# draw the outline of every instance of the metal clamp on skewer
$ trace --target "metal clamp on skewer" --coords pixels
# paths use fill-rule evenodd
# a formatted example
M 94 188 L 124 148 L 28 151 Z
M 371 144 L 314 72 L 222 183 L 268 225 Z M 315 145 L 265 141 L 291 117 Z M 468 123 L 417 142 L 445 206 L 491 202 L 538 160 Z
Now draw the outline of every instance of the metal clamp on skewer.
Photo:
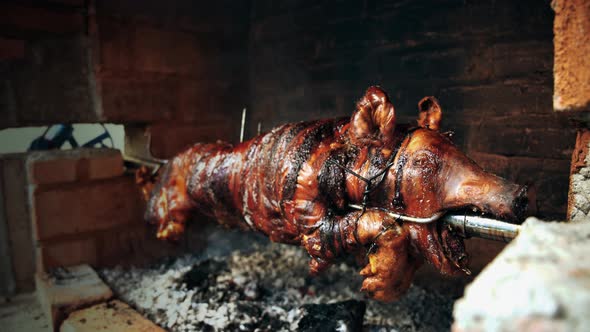
M 129 125 L 125 127 L 125 153 L 123 154 L 123 158 L 126 163 L 136 167 L 145 166 L 152 170 L 152 174 L 156 174 L 160 167 L 166 164 L 167 160 L 154 157 L 151 152 L 151 136 L 149 131 L 145 127 L 140 125 L 136 126 Z
M 441 218 L 441 221 L 452 228 L 465 238 L 475 237 L 504 242 L 509 242 L 517 236 L 520 230 L 520 225 L 513 224 L 493 219 L 476 216 L 460 215 L 446 215 Z

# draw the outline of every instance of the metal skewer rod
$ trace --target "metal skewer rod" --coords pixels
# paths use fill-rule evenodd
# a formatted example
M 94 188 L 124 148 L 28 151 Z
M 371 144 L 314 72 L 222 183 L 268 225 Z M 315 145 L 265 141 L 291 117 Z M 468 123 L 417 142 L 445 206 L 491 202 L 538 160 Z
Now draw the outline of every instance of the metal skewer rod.
M 434 214 L 430 217 L 424 218 L 419 218 L 395 213 L 382 209 L 386 213 L 397 220 L 418 223 L 431 223 L 439 220 L 459 233 L 463 238 L 475 237 L 504 242 L 509 242 L 517 236 L 521 226 L 494 219 L 476 216 L 462 215 L 453 215 L 451 214 L 443 215 L 444 212 L 439 212 Z M 352 204 L 348 205 L 354 209 L 363 210 L 363 206 Z
M 240 135 L 240 143 L 242 143 L 244 139 L 245 124 L 246 116 L 247 109 L 243 107 L 241 120 Z

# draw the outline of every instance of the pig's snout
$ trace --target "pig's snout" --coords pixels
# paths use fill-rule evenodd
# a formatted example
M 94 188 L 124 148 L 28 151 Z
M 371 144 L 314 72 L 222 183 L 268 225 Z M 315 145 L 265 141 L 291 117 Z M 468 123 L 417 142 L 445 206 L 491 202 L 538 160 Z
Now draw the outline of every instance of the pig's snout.
M 515 223 L 522 221 L 527 214 L 530 214 L 530 202 L 535 200 L 530 198 L 530 192 L 527 186 L 516 185 L 498 177 L 492 176 L 485 177 L 481 176 L 475 180 L 464 181 L 460 186 L 456 196 L 451 198 L 450 208 L 474 207 L 478 210 L 484 213 L 490 214 L 500 219 Z
M 527 213 L 529 204 L 528 186 L 510 185 L 508 186 L 499 186 L 497 192 L 492 192 L 491 195 L 489 204 L 484 204 L 484 211 L 495 215 L 510 222 L 519 222 L 523 220 Z

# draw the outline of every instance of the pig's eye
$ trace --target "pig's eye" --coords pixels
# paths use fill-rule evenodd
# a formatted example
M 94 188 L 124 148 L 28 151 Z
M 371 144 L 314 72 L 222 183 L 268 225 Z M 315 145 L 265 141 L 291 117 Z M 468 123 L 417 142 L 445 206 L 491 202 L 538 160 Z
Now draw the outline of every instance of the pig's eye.
M 436 158 L 432 153 L 428 152 L 419 152 L 415 157 L 413 161 L 413 166 L 421 168 L 435 168 L 437 164 L 437 162 Z

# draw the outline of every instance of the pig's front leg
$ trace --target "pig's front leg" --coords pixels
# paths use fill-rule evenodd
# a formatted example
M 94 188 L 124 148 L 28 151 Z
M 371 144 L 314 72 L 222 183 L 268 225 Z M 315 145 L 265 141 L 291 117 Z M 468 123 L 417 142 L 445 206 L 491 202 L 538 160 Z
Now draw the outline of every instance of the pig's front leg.
M 421 263 L 410 255 L 409 232 L 387 214 L 377 209 L 367 209 L 364 213 L 356 211 L 343 216 L 328 216 L 321 221 L 319 227 L 309 234 L 303 236 L 302 243 L 312 258 L 310 262 L 311 273 L 316 274 L 322 271 L 338 258 L 346 254 L 353 254 L 366 253 L 369 248 L 368 263 L 362 270 L 361 275 L 365 278 L 361 289 L 369 294 L 372 298 L 383 301 L 391 301 L 397 299 L 408 289 L 415 271 Z

